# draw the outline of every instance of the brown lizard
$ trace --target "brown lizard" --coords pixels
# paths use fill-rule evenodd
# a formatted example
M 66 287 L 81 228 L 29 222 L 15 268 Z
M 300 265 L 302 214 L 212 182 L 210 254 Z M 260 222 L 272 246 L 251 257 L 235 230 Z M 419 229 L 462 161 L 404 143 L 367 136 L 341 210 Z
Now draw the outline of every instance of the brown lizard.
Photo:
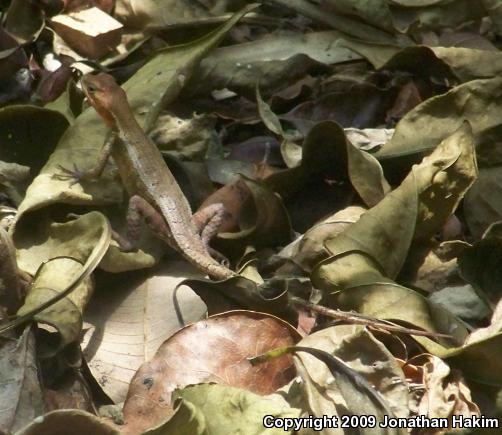
M 147 136 L 136 120 L 127 99 L 125 91 L 117 84 L 112 76 L 104 73 L 84 75 L 81 80 L 83 90 L 90 103 L 111 129 L 112 133 L 106 141 L 96 167 L 84 173 L 76 167 L 72 170 L 60 167 L 64 174 L 59 174 L 57 178 L 72 179 L 76 182 L 85 179 L 96 179 L 101 175 L 108 159 L 111 155 L 116 163 L 122 181 L 130 197 L 127 218 L 127 238 L 114 234 L 122 250 L 129 251 L 136 249 L 140 237 L 142 217 L 157 236 L 179 252 L 189 261 L 214 279 L 227 279 L 237 274 L 214 259 L 210 253 L 216 254 L 208 245 L 211 238 L 216 233 L 223 218 L 225 211 L 223 204 L 214 204 L 193 214 L 189 204 L 177 182 L 165 163 L 160 152 Z

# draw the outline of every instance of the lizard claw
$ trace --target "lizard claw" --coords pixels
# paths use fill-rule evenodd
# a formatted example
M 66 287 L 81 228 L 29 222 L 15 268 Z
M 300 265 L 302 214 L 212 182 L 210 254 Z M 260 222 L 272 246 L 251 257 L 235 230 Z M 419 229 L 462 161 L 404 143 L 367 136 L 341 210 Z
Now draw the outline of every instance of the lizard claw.
M 70 181 L 70 187 L 76 184 L 85 179 L 86 179 L 86 175 L 84 171 L 80 170 L 74 162 L 73 166 L 73 170 L 66 168 L 61 165 L 58 165 L 58 169 L 62 172 L 60 173 L 56 173 L 52 175 L 52 178 L 65 181 Z

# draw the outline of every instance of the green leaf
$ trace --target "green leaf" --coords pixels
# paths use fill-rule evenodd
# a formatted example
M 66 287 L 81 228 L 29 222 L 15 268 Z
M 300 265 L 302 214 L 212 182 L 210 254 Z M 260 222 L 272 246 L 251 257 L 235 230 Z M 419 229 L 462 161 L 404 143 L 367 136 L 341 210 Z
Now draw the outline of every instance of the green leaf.
M 200 384 L 187 387 L 174 393 L 178 398 L 183 399 L 192 410 L 192 414 L 198 421 L 199 432 L 189 432 L 196 434 L 204 435 L 215 434 L 260 433 L 264 431 L 263 419 L 265 415 L 271 415 L 277 418 L 294 418 L 300 416 L 300 409 L 292 408 L 280 395 L 266 396 L 261 396 L 242 389 L 214 384 Z M 176 435 L 187 434 L 187 426 L 182 426 L 178 432 L 176 421 L 169 421 L 163 427 L 161 432 L 158 428 L 154 434 Z M 286 431 L 282 428 L 273 428 L 266 431 L 267 434 L 281 434 L 292 433 L 292 429 Z
M 461 276 L 473 286 L 484 301 L 488 300 L 492 303 L 497 303 L 502 296 L 500 287 L 500 283 L 502 278 L 502 272 L 499 266 L 502 261 L 502 238 L 488 234 L 483 239 L 477 242 L 471 247 L 466 248 L 458 258 L 458 265 L 460 270 Z M 494 225 L 500 227 L 500 222 Z
M 266 183 L 273 191 L 278 192 L 281 196 L 286 198 L 292 195 L 301 189 L 303 185 L 312 180 L 319 177 L 326 172 L 333 172 L 337 174 L 337 178 L 343 180 L 348 178 L 347 161 L 347 141 L 343 130 L 337 123 L 330 121 L 324 121 L 315 125 L 309 132 L 303 143 L 302 159 L 299 166 L 273 174 L 267 178 Z
M 425 157 L 421 163 L 413 169 L 416 175 L 420 194 L 420 206 L 416 238 L 428 238 L 436 233 L 454 212 L 467 191 L 473 184 L 478 174 L 475 152 L 475 141 L 470 123 L 464 122 L 460 128 L 440 143 L 431 155 Z
M 49 224 L 44 220 L 45 228 L 40 227 L 40 243 L 32 245 L 31 249 L 19 251 L 19 264 L 23 269 L 32 273 L 37 272 L 23 306 L 18 310 L 17 315 L 21 318 L 28 315 L 47 301 L 63 292 L 69 287 L 83 278 L 73 291 L 61 300 L 34 316 L 36 321 L 54 326 L 58 332 L 57 340 L 48 340 L 49 347 L 41 349 L 43 356 L 52 356 L 66 345 L 79 339 L 82 326 L 82 313 L 92 293 L 93 287 L 92 282 L 88 277 L 97 265 L 107 250 L 110 240 L 109 224 L 104 216 L 97 212 L 92 212 L 75 220 L 61 224 Z M 19 245 L 31 245 L 34 240 L 30 238 L 28 242 L 20 238 L 19 232 L 16 241 Z M 92 261 L 92 267 L 87 267 Z
M 429 298 L 434 304 L 442 306 L 456 316 L 467 322 L 481 322 L 489 315 L 490 311 L 487 305 L 475 292 L 471 285 L 468 284 L 463 286 L 446 287 L 431 294 Z
M 32 174 L 36 174 L 45 163 L 69 124 L 65 117 L 56 111 L 29 105 L 11 105 L 0 109 L 0 160 L 9 162 L 13 162 L 30 167 Z
M 21 43 L 25 43 L 33 41 L 40 33 L 43 29 L 45 24 L 44 14 L 40 7 L 36 4 L 25 0 L 13 0 L 7 10 L 3 26 L 5 29 Z
M 394 30 L 392 21 L 392 17 L 387 0 L 327 0 L 323 3 L 323 7 L 343 15 L 351 17 L 357 17 L 365 22 L 374 26 L 390 32 Z
M 445 94 L 430 98 L 419 105 L 405 115 L 397 125 L 394 136 L 383 148 L 374 154 L 381 161 L 386 159 L 407 157 L 411 161 L 415 162 L 422 156 L 430 152 L 443 140 L 459 128 L 466 119 L 471 124 L 475 140 L 483 133 L 501 124 L 500 113 L 502 109 L 502 78 L 498 77 L 492 79 L 472 81 L 454 88 Z
M 258 107 L 258 111 L 261 118 L 263 122 L 269 130 L 283 138 L 284 136 L 284 132 L 281 125 L 280 121 L 276 114 L 273 112 L 268 103 L 264 101 L 260 93 L 258 82 L 256 85 L 256 98 Z
M 345 38 L 339 44 L 352 50 L 367 59 L 376 69 L 398 71 L 407 71 L 427 79 L 431 77 L 463 82 L 467 82 L 471 80 L 498 77 L 502 71 L 502 52 L 460 47 L 443 47 L 411 46 L 403 48 L 396 46 L 374 44 Z
M 488 13 L 492 20 L 495 26 L 497 35 L 502 35 L 502 4 L 501 0 L 481 0 L 482 5 Z
M 358 148 L 347 141 L 348 169 L 350 180 L 353 186 L 367 206 L 371 207 L 377 204 L 386 194 L 390 192 L 391 188 L 385 177 L 381 166 L 377 159 L 372 155 Z
M 317 5 L 304 0 L 271 0 L 280 6 L 290 8 L 305 16 L 317 21 L 328 25 L 337 30 L 359 39 L 384 43 L 391 43 L 395 41 L 394 37 L 388 33 L 374 27 L 356 21 L 322 9 Z
M 438 2 L 425 0 L 410 1 L 390 0 L 395 3 L 407 3 L 401 7 L 396 7 L 392 8 L 393 18 L 394 25 L 399 32 L 411 33 L 425 29 L 432 29 L 439 31 L 445 29 L 457 28 L 463 24 L 470 21 L 475 22 L 481 20 L 486 13 L 481 2 L 473 2 L 470 0 L 446 0 Z
M 162 423 L 156 427 L 146 431 L 141 435 L 203 435 L 207 434 L 207 429 L 206 420 L 204 415 L 197 406 L 186 400 L 178 399 L 174 406 L 175 407 L 174 414 L 168 421 Z
M 488 228 L 494 223 L 502 220 L 502 172 L 499 165 L 491 168 L 484 168 L 480 169 L 479 177 L 467 193 L 465 200 L 465 216 L 469 230 L 475 238 L 479 239 Z
M 328 240 L 325 245 L 332 256 L 318 264 L 311 276 L 314 286 L 322 290 L 328 306 L 351 310 L 381 318 L 399 320 L 410 323 L 430 331 L 438 331 L 453 334 L 461 343 L 466 334 L 465 327 L 443 309 L 434 306 L 416 292 L 393 282 L 403 266 L 413 237 L 429 237 L 442 226 L 445 220 L 455 209 L 466 190 L 473 181 L 476 173 L 472 135 L 467 123 L 437 147 L 433 153 L 416 166 L 398 188 L 387 195 L 375 206 L 342 233 Z
M 325 245 L 329 252 L 334 256 L 357 251 L 364 253 L 381 268 L 388 277 L 395 278 L 401 269 L 415 232 L 415 224 L 418 213 L 418 194 L 414 172 L 399 187 L 389 194 L 374 207 L 361 216 L 362 217 L 341 234 L 327 241 Z
M 214 89 L 227 88 L 250 99 L 254 98 L 257 79 L 259 79 L 262 93 L 267 96 L 273 91 L 284 87 L 304 77 L 306 73 L 312 70 L 319 70 L 320 64 L 331 65 L 361 58 L 353 51 L 337 44 L 338 40 L 343 37 L 342 33 L 332 30 L 305 33 L 299 32 L 283 34 L 269 34 L 267 38 L 221 47 L 210 53 L 198 66 L 186 89 L 189 94 L 209 93 Z
M 452 349 L 447 352 L 442 354 L 438 354 L 439 357 L 446 358 L 448 363 L 455 367 L 461 369 L 464 374 L 471 379 L 477 382 L 493 385 L 502 386 L 502 333 L 498 333 L 485 339 L 457 349 Z
M 171 24 L 182 23 L 195 19 L 208 16 L 208 12 L 200 3 L 187 0 L 132 0 L 125 2 L 117 2 L 114 11 L 114 16 L 129 28 L 145 30 L 145 28 L 154 27 L 163 27 Z
M 451 3 L 451 0 L 390 0 L 390 2 L 401 6 L 410 7 L 422 7 L 434 5 L 439 5 Z

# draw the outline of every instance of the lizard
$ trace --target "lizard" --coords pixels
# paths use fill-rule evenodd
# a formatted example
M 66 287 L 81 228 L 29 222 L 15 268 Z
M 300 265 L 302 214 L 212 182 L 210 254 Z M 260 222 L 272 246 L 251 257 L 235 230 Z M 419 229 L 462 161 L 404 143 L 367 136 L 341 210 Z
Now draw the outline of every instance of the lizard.
M 97 74 L 90 73 L 81 77 L 81 86 L 88 101 L 108 126 L 111 132 L 106 139 L 96 166 L 85 172 L 74 166 L 72 170 L 59 166 L 62 172 L 57 177 L 61 179 L 72 179 L 72 184 L 85 180 L 99 179 L 110 156 L 116 163 L 120 177 L 129 196 L 129 202 L 127 216 L 127 238 L 114 233 L 113 237 L 118 243 L 122 251 L 136 251 L 140 236 L 142 220 L 146 222 L 155 235 L 184 256 L 187 260 L 214 279 L 223 280 L 238 275 L 212 257 L 218 254 L 209 247 L 209 241 L 216 234 L 226 212 L 223 204 L 213 204 L 193 214 L 187 199 L 165 162 L 159 150 L 148 137 L 137 121 L 124 91 L 111 75 L 101 72 Z

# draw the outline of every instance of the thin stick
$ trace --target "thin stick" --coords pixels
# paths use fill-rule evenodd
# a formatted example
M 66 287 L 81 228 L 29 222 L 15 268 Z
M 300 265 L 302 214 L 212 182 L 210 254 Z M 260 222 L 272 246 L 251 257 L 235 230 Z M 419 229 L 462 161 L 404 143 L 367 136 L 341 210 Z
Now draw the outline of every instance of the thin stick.
M 340 320 L 344 320 L 354 324 L 359 324 L 383 330 L 402 333 L 419 336 L 451 338 L 453 337 L 450 335 L 407 328 L 396 325 L 389 322 L 374 318 L 369 317 L 353 312 L 346 312 L 332 309 L 319 305 L 311 303 L 297 297 L 290 297 L 291 301 L 295 304 L 311 310 L 324 316 Z

